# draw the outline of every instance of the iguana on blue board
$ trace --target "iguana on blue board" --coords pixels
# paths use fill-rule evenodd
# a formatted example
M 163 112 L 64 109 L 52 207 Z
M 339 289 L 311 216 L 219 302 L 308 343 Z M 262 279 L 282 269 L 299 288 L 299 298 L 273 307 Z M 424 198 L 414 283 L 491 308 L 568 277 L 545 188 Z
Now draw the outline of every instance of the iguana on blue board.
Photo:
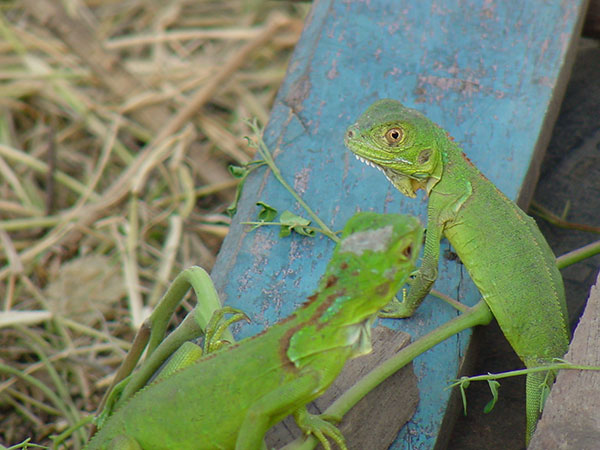
M 564 355 L 568 348 L 570 334 L 562 280 L 552 252 L 534 221 L 505 196 L 470 162 L 461 149 L 445 131 L 416 110 L 410 109 L 395 100 L 385 99 L 376 102 L 361 115 L 357 122 L 347 129 L 345 140 L 347 147 L 362 161 L 382 171 L 392 184 L 407 197 L 415 197 L 417 189 L 424 189 L 429 196 L 426 238 L 422 263 L 413 281 L 407 298 L 401 302 L 394 300 L 382 311 L 384 317 L 405 318 L 413 314 L 430 290 L 436 278 L 441 239 L 444 235 L 453 246 L 495 317 L 508 341 L 527 367 L 540 366 Z M 540 412 L 546 373 L 528 374 L 526 382 L 527 442 L 534 431 Z
M 316 291 L 305 304 L 290 316 L 262 333 L 203 356 L 194 362 L 151 383 L 134 394 L 111 414 L 85 449 L 89 450 L 216 449 L 260 449 L 265 431 L 289 414 L 293 414 L 300 428 L 306 433 L 315 433 L 325 448 L 330 448 L 325 435 L 334 439 L 341 448 L 346 448 L 342 436 L 335 426 L 321 418 L 307 413 L 305 405 L 323 393 L 338 375 L 347 360 L 369 352 L 371 325 L 378 311 L 391 300 L 413 269 L 421 245 L 422 229 L 417 219 L 407 216 L 359 213 L 350 220 Z

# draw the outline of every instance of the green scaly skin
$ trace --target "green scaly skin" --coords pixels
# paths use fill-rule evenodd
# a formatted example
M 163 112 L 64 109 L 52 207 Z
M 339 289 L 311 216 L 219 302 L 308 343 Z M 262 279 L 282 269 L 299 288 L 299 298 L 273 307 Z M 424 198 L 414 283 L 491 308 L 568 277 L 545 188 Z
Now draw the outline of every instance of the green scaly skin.
M 422 262 L 405 302 L 394 301 L 384 309 L 382 316 L 400 318 L 411 317 L 430 290 L 436 278 L 441 238 L 445 235 L 456 251 L 510 343 L 527 367 L 539 366 L 566 354 L 570 335 L 562 278 L 555 264 L 555 257 L 534 221 L 504 195 L 469 161 L 460 148 L 446 132 L 416 110 L 407 108 L 395 100 L 385 99 L 375 102 L 347 131 L 345 141 L 348 148 L 363 161 L 381 170 L 395 187 L 408 197 L 415 197 L 418 189 L 425 189 L 429 196 L 427 232 Z M 529 374 L 526 381 L 527 407 L 527 443 L 534 431 L 540 412 L 545 373 Z
M 323 434 L 335 440 L 341 448 L 345 448 L 342 436 L 334 426 L 320 417 L 308 414 L 305 405 L 323 393 L 338 375 L 347 360 L 369 352 L 371 348 L 370 335 L 371 325 L 378 311 L 392 299 L 414 267 L 422 238 L 422 229 L 417 219 L 407 216 L 360 213 L 349 221 L 318 288 L 305 304 L 288 317 L 259 335 L 246 339 L 204 356 L 186 367 L 150 384 L 136 393 L 112 414 L 87 446 L 88 450 L 111 449 L 127 450 L 168 448 L 187 449 L 260 449 L 266 430 L 292 413 L 305 433 Z M 328 447 L 325 437 L 321 437 L 324 447 Z

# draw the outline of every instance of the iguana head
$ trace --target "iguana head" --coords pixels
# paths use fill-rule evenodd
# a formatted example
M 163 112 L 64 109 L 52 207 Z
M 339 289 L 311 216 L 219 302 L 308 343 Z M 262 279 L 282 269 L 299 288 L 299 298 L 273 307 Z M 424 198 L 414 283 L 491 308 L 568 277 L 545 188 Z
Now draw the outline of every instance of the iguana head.
M 420 250 L 422 238 L 422 228 L 418 220 L 412 216 L 392 214 L 382 214 L 371 212 L 361 212 L 352 217 L 344 228 L 342 236 L 321 283 L 325 282 L 332 277 L 337 277 L 337 286 L 343 286 L 346 293 L 340 304 L 352 319 L 344 319 L 348 322 L 352 320 L 359 321 L 376 313 L 396 295 L 414 268 Z M 335 314 L 334 310 L 330 312 L 331 316 Z M 321 319 L 326 319 L 325 314 Z
M 307 363 L 307 359 L 329 349 L 343 347 L 349 348 L 352 357 L 370 352 L 370 328 L 375 316 L 398 292 L 412 271 L 419 253 L 422 239 L 422 228 L 417 218 L 402 215 L 361 212 L 352 217 L 345 226 L 341 241 L 337 246 L 317 290 L 306 305 L 310 310 L 310 319 L 291 337 L 287 354 L 290 360 L 298 367 Z
M 382 99 L 370 106 L 346 132 L 345 143 L 358 159 L 382 171 L 394 186 L 404 194 L 415 198 L 417 189 L 424 188 L 429 193 L 431 189 L 441 178 L 443 167 L 440 145 L 441 139 L 446 139 L 444 131 L 419 112 L 403 106 L 400 102 L 390 99 Z

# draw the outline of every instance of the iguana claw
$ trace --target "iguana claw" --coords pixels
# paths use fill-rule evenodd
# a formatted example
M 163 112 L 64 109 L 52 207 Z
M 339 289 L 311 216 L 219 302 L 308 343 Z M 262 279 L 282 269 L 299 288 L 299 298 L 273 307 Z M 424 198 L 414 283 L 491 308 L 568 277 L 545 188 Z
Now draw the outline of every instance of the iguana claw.
M 397 297 L 392 299 L 386 306 L 379 311 L 378 316 L 382 318 L 407 318 L 412 316 L 416 308 L 411 308 L 406 301 L 406 289 L 402 289 L 402 301 L 398 301 Z
M 347 450 L 344 437 L 337 427 L 325 419 L 324 416 L 311 414 L 304 408 L 300 408 L 294 415 L 297 424 L 306 435 L 313 434 L 319 441 L 325 450 L 331 450 L 331 447 L 327 437 L 331 438 L 338 446 L 342 450 Z
M 215 351 L 222 347 L 224 344 L 231 343 L 228 339 L 222 339 L 223 334 L 232 323 L 242 320 L 250 321 L 249 317 L 242 311 L 232 307 L 226 306 L 214 311 L 206 327 L 204 343 L 204 355 Z M 224 318 L 226 314 L 233 314 L 230 318 L 226 319 Z

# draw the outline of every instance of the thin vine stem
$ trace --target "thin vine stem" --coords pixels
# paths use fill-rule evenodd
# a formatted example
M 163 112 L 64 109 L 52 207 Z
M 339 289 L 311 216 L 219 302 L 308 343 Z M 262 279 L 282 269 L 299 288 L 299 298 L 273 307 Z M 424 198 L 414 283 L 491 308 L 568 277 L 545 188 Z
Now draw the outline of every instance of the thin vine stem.
M 262 128 L 258 125 L 256 121 L 252 121 L 248 124 L 252 129 L 253 133 L 257 136 L 256 148 L 260 156 L 267 164 L 275 177 L 309 215 L 314 222 L 322 229 L 321 233 L 327 236 L 337 243 L 340 239 L 320 218 L 300 196 L 287 182 L 282 175 L 262 137 Z

